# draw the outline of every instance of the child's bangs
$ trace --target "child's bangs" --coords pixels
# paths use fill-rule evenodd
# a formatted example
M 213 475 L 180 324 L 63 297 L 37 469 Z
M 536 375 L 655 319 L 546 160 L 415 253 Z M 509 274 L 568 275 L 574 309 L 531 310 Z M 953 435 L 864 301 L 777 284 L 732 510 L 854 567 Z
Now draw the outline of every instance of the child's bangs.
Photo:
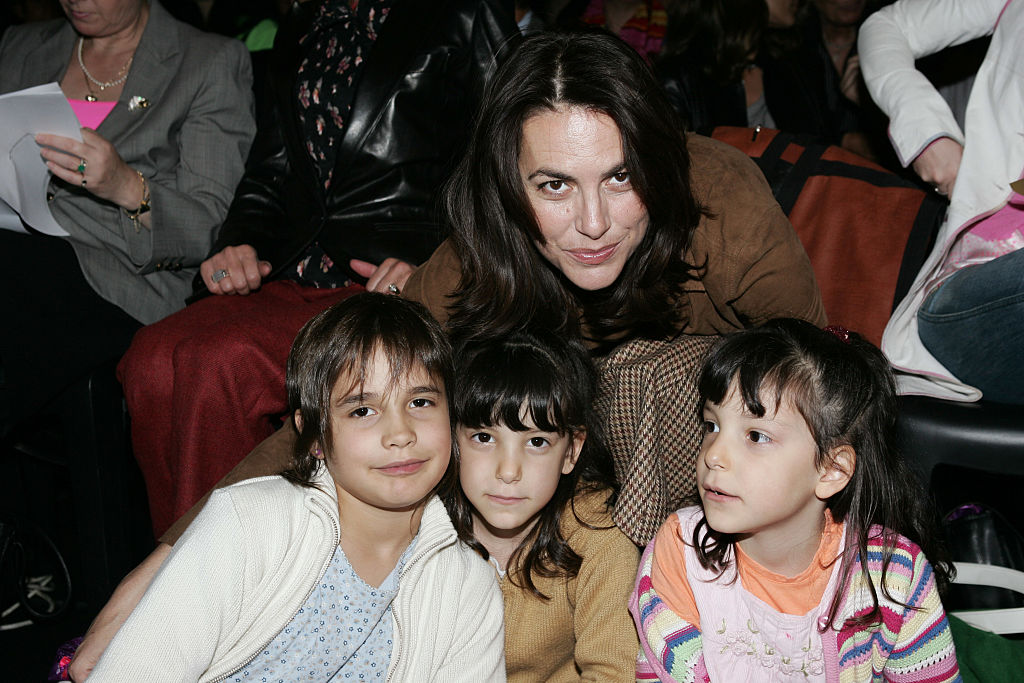
M 374 344 L 367 344 L 349 349 L 349 353 L 339 358 L 339 362 L 332 386 L 340 380 L 348 380 L 347 385 L 339 386 L 339 394 L 349 394 L 360 391 L 370 373 L 375 358 L 380 356 L 388 365 L 388 387 L 398 387 L 409 385 L 411 381 L 410 376 L 422 367 L 430 378 L 443 390 L 446 372 L 444 359 L 430 349 L 417 349 L 407 344 L 390 344 L 382 340 L 374 340 Z
M 439 344 L 435 334 L 423 325 L 409 324 L 415 321 L 379 316 L 373 323 L 349 335 L 337 335 L 333 337 L 338 347 L 332 355 L 336 358 L 331 387 L 340 379 L 348 378 L 348 387 L 340 387 L 346 394 L 363 385 L 370 373 L 375 357 L 380 357 L 389 365 L 388 386 L 400 386 L 408 383 L 409 375 L 421 367 L 442 389 L 450 375 L 450 356 L 446 345 Z
M 485 427 L 501 424 L 515 431 L 525 431 L 535 428 L 548 432 L 565 433 L 575 423 L 565 409 L 563 397 L 537 369 L 521 368 L 518 375 L 497 373 L 461 383 L 459 394 L 453 401 L 459 423 L 471 427 Z
M 482 427 L 500 424 L 516 431 L 525 431 L 534 427 L 543 431 L 563 434 L 573 428 L 586 424 L 586 406 L 579 405 L 572 397 L 582 395 L 572 384 L 572 372 L 558 366 L 556 359 L 528 345 L 500 344 L 478 347 L 464 355 L 456 378 L 457 388 L 450 397 L 456 421 L 470 427 Z
M 755 334 L 727 338 L 712 350 L 703 368 L 698 386 L 702 399 L 718 404 L 724 403 L 735 384 L 745 408 L 757 418 L 777 410 L 785 395 L 810 424 L 806 409 L 816 393 L 812 370 L 798 349 L 788 344 L 779 343 L 777 339 Z

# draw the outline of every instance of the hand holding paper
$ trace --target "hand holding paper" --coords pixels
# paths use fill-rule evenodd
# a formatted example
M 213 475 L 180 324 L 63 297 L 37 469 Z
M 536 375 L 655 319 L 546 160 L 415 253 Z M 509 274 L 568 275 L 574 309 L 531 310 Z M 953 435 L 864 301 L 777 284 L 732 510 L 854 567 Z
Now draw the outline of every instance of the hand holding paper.
M 35 135 L 35 140 L 42 148 L 40 153 L 51 173 L 70 184 L 80 185 L 93 194 L 125 208 L 138 206 L 141 198 L 140 186 L 135 172 L 124 162 L 111 143 L 91 129 L 81 128 L 81 140 L 47 133 Z

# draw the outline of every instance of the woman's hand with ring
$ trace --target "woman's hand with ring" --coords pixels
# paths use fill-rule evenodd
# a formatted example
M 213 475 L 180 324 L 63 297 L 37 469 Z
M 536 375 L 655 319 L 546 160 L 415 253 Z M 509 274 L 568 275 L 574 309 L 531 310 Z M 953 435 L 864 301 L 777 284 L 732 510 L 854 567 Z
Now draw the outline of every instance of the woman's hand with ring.
M 404 288 L 415 267 L 408 263 L 395 258 L 387 258 L 379 266 L 365 261 L 354 259 L 349 262 L 351 269 L 361 276 L 367 278 L 366 290 L 371 291 L 392 294 L 399 294 Z
M 51 173 L 70 184 L 82 186 L 95 196 L 112 202 L 128 210 L 135 210 L 142 203 L 142 187 L 135 171 L 125 163 L 111 143 L 92 129 L 81 128 L 82 141 L 51 134 L 38 134 L 35 139 L 41 147 L 41 155 Z

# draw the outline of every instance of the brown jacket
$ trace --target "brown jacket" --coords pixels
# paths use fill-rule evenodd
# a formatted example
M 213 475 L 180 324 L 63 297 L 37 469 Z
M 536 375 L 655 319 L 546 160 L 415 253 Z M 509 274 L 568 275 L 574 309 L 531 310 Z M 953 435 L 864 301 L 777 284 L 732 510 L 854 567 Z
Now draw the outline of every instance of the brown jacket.
M 704 335 L 729 333 L 779 317 L 801 318 L 821 326 L 826 324 L 825 312 L 811 264 L 793 228 L 775 201 L 762 174 L 747 156 L 730 146 L 696 134 L 687 136 L 691 162 L 691 184 L 697 200 L 708 210 L 696 229 L 686 261 L 704 266 L 702 277 L 686 284 L 680 305 L 684 307 L 682 333 Z M 448 240 L 409 278 L 403 295 L 424 304 L 439 321 L 447 321 L 448 294 L 456 290 L 461 266 Z M 282 471 L 290 461 L 294 432 L 290 423 L 261 444 L 222 480 L 218 486 Z M 205 496 L 159 540 L 173 544 L 205 502 Z

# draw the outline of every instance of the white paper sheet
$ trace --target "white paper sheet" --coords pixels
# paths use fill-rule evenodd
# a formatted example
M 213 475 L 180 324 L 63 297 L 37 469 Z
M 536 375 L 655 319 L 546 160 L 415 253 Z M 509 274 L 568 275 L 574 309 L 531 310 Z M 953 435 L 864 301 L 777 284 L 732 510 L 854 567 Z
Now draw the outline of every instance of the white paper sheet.
M 63 237 L 69 234 L 52 218 L 46 197 L 48 185 L 51 175 L 40 155 L 40 148 L 33 138 L 38 133 L 48 133 L 81 140 L 79 122 L 57 82 L 0 95 L 0 198 L 8 207 L 0 206 L 0 228 L 24 231 L 21 222 L 11 219 L 7 207 L 17 213 L 21 220 L 40 232 Z

